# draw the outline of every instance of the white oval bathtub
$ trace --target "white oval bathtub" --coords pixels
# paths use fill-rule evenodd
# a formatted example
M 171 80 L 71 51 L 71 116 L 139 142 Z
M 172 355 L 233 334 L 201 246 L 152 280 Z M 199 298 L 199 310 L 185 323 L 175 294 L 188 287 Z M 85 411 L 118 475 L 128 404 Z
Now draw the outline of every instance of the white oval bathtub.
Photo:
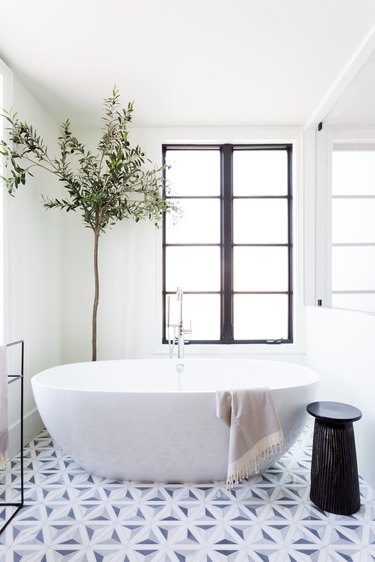
M 294 442 L 304 425 L 306 417 L 306 405 L 314 400 L 319 379 L 318 375 L 304 366 L 274 361 L 231 359 L 151 359 L 136 360 L 103 361 L 63 365 L 43 371 L 32 378 L 32 386 L 37 406 L 47 429 L 56 443 L 79 464 L 92 474 L 113 479 L 144 481 L 196 481 L 224 480 L 227 472 L 229 429 L 216 415 L 215 390 L 263 387 L 271 388 L 286 441 L 285 450 Z

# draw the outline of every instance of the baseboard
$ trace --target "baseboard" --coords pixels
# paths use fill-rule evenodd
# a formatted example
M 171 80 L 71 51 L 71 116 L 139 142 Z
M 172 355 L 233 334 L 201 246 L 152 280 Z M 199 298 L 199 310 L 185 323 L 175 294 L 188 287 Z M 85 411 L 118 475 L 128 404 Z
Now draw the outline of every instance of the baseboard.
M 36 407 L 35 409 L 28 413 L 24 417 L 23 440 L 23 445 L 27 444 L 37 436 L 43 428 L 44 426 L 39 414 L 39 413 Z M 9 458 L 13 458 L 20 450 L 20 421 L 19 421 L 9 428 Z

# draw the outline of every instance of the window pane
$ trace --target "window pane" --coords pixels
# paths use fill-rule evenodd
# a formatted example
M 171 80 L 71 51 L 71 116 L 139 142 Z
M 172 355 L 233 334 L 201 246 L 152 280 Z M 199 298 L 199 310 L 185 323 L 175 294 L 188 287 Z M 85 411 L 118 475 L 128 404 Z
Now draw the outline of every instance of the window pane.
M 351 242 L 358 243 L 375 242 L 375 199 L 332 199 L 332 243 L 347 243 Z
M 287 339 L 288 335 L 288 300 L 286 295 L 234 295 L 234 339 L 277 339 L 282 338 Z
M 220 291 L 220 247 L 166 247 L 166 291 L 175 291 L 179 286 L 185 291 Z
M 234 291 L 286 291 L 288 287 L 288 267 L 287 248 L 283 247 L 234 247 Z
M 186 335 L 187 340 L 220 340 L 220 295 L 195 295 L 183 294 L 183 320 L 185 328 L 189 328 L 191 321 L 192 334 Z M 174 295 L 171 295 L 171 322 L 174 322 L 173 318 L 178 318 L 178 313 L 175 309 L 179 305 Z M 173 338 L 173 328 L 170 331 L 170 337 Z
M 166 172 L 166 177 L 172 196 L 186 195 L 220 195 L 220 154 L 219 150 L 168 150 L 166 154 L 166 165 L 171 166 Z
M 353 310 L 373 312 L 375 313 L 375 294 L 371 293 L 365 293 L 363 294 L 333 294 L 332 296 L 331 303 L 333 307 L 342 308 Z
M 347 290 L 368 290 L 375 289 L 375 247 L 370 246 L 366 247 L 332 247 L 332 291 Z
M 288 181 L 287 152 L 283 150 L 236 150 L 233 154 L 233 192 L 235 196 L 244 195 L 286 195 L 288 190 Z
M 252 199 L 250 200 L 238 199 L 233 201 L 233 223 L 234 243 L 287 243 L 288 237 L 287 210 L 287 201 L 283 199 Z
M 182 211 L 182 217 L 174 221 L 174 218 L 169 215 L 166 216 L 166 243 L 220 243 L 220 200 L 210 199 L 187 199 L 176 202 Z
M 332 191 L 333 195 L 339 195 L 358 194 L 366 195 L 368 194 L 375 195 L 375 151 L 369 150 L 334 150 L 332 154 Z

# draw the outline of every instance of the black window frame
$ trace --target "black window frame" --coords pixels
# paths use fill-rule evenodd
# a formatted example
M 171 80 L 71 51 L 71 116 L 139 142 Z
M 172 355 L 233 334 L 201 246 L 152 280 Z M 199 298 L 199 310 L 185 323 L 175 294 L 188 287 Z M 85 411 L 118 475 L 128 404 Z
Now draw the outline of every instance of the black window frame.
M 219 244 L 201 244 L 205 246 L 221 246 L 220 259 L 221 282 L 220 291 L 184 291 L 185 294 L 219 294 L 221 302 L 221 320 L 220 339 L 214 340 L 201 340 L 190 339 L 192 344 L 221 344 L 225 345 L 248 344 L 293 344 L 293 338 L 293 191 L 293 144 L 288 143 L 266 144 L 259 143 L 253 144 L 226 143 L 220 144 L 179 144 L 169 143 L 162 145 L 162 154 L 164 170 L 166 165 L 166 155 L 168 150 L 220 150 L 220 196 L 203 196 L 195 195 L 191 196 L 171 195 L 165 189 L 163 194 L 164 198 L 180 200 L 187 199 L 211 198 L 220 199 L 221 238 Z M 283 244 L 240 244 L 246 246 L 287 247 L 288 263 L 288 286 L 287 291 L 233 291 L 233 248 L 239 244 L 233 244 L 233 201 L 238 198 L 247 199 L 287 199 L 287 242 Z M 288 298 L 288 337 L 280 339 L 233 339 L 233 294 L 286 294 Z M 287 195 L 265 195 L 233 196 L 233 153 L 240 150 L 282 150 L 287 152 Z M 171 246 L 200 246 L 200 244 L 178 243 L 166 244 L 166 218 L 164 214 L 162 225 L 162 299 L 163 305 L 162 324 L 162 344 L 168 343 L 166 331 L 166 296 L 176 294 L 172 291 L 166 291 L 166 247 Z

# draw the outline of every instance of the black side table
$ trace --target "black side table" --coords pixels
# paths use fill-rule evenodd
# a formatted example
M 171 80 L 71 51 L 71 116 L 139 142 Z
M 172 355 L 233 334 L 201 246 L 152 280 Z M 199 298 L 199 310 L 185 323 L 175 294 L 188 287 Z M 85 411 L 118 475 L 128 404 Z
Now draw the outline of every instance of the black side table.
M 335 402 L 323 401 L 311 403 L 307 406 L 308 413 L 315 417 L 312 457 L 310 498 L 312 502 L 324 511 L 342 515 L 349 515 L 358 511 L 360 507 L 360 498 L 356 452 L 353 426 L 353 422 L 359 420 L 363 415 L 358 408 L 346 404 Z

